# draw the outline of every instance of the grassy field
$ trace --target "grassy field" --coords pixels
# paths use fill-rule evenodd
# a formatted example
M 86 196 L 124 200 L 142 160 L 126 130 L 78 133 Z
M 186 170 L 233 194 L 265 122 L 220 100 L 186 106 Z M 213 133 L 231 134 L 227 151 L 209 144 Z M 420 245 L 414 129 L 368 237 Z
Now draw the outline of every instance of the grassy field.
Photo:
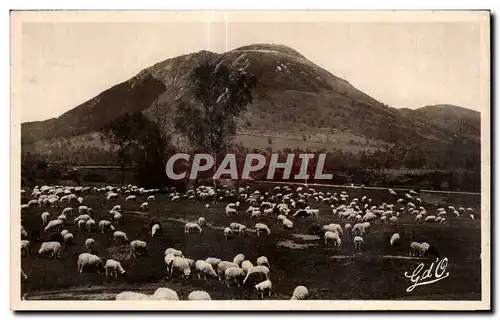
M 347 223 L 332 214 L 328 205 L 310 202 L 311 207 L 320 209 L 319 219 L 311 218 L 294 219 L 294 230 L 284 230 L 274 216 L 263 216 L 261 220 L 271 228 L 271 236 L 259 237 L 251 230 L 245 237 L 235 237 L 225 241 L 222 230 L 232 222 L 244 223 L 250 229 L 254 224 L 244 212 L 248 205 L 243 204 L 238 217 L 227 217 L 224 211 L 227 201 L 205 207 L 206 202 L 191 200 L 171 201 L 166 194 L 158 194 L 145 213 L 138 208 L 146 197 L 138 196 L 137 202 L 125 202 L 122 194 L 116 202 L 106 202 L 103 194 L 89 193 L 84 195 L 84 203 L 94 209 L 95 220 L 109 219 L 109 211 L 114 204 L 121 204 L 124 210 L 124 220 L 116 229 L 126 232 L 130 240 L 138 239 L 147 241 L 150 255 L 132 259 L 127 245 L 117 246 L 111 242 L 112 233 L 78 231 L 71 218 L 66 228 L 75 235 L 75 245 L 63 246 L 63 258 L 57 261 L 36 256 L 40 243 L 32 243 L 32 255 L 21 258 L 21 266 L 28 276 L 27 280 L 22 279 L 22 291 L 26 299 L 112 299 L 116 293 L 127 290 L 151 293 L 159 287 L 168 287 L 177 291 L 182 300 L 193 290 L 207 290 L 214 300 L 260 299 L 252 287 L 229 287 L 217 280 L 199 280 L 195 274 L 189 279 L 167 278 L 163 259 L 165 249 L 171 247 L 182 250 L 185 256 L 194 260 L 212 257 L 230 260 L 240 252 L 254 263 L 258 256 L 265 255 L 269 258 L 274 294 L 268 299 L 289 299 L 296 285 L 304 285 L 309 289 L 310 299 L 346 300 L 355 299 L 380 300 L 391 299 L 481 300 L 481 262 L 480 197 L 475 195 L 420 195 L 428 212 L 435 212 L 437 203 L 457 206 L 472 207 L 476 213 L 476 219 L 448 217 L 448 224 L 413 224 L 413 216 L 401 216 L 397 225 L 375 223 L 368 233 L 363 236 L 365 243 L 360 253 L 355 253 L 351 239 L 344 236 L 342 248 L 334 248 L 331 244 L 325 245 L 323 239 L 307 234 L 310 224 Z M 412 272 L 422 261 L 428 265 L 433 261 L 407 257 L 409 245 L 413 235 L 415 241 L 425 241 L 437 247 L 442 257 L 447 257 L 449 277 L 434 284 L 418 287 L 410 293 L 405 292 L 412 282 L 404 276 L 405 271 Z M 83 242 L 89 237 L 96 239 L 98 255 L 104 259 L 112 258 L 121 262 L 127 273 L 121 279 L 112 279 L 102 275 L 81 275 L 77 272 L 76 257 L 85 250 Z M 62 212 L 63 205 L 59 208 L 34 208 L 22 213 L 23 225 L 27 231 L 40 228 L 42 212 L 49 211 L 53 220 Z M 367 195 L 374 203 L 391 202 L 387 190 L 346 189 L 351 198 Z M 186 221 L 196 221 L 202 215 L 208 223 L 201 234 L 184 234 L 183 226 Z M 148 233 L 149 223 L 153 218 L 162 222 L 163 233 L 153 239 Z M 401 234 L 401 244 L 394 248 L 389 245 L 389 239 L 395 231 Z M 323 186 L 323 191 L 339 192 L 343 190 Z M 272 186 L 260 186 L 261 191 Z

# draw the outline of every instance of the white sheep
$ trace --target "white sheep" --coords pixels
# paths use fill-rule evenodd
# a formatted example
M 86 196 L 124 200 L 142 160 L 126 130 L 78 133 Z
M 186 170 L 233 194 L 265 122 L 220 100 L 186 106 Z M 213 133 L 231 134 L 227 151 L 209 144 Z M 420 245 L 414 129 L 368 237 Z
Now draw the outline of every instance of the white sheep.
M 249 260 L 246 260 L 242 262 L 241 267 L 245 273 L 246 274 L 247 274 L 249 269 L 254 266 Z
M 255 228 L 257 233 L 257 237 L 258 235 L 259 237 L 262 232 L 265 235 L 270 235 L 271 233 L 270 229 L 269 228 L 266 224 L 261 223 L 257 223 L 256 225 L 255 223 Z
M 100 271 L 104 269 L 104 266 L 102 261 L 98 256 L 88 253 L 83 253 L 78 256 L 77 266 L 78 270 L 82 275 L 85 268 L 89 268 L 90 267 L 95 268 L 96 273 L 100 273 Z
M 204 260 L 211 265 L 214 269 L 215 270 L 220 262 L 221 262 L 221 259 L 212 257 L 209 257 Z
M 304 286 L 298 286 L 294 289 L 293 294 L 290 300 L 305 300 L 307 297 L 309 293 L 308 294 L 308 289 Z
M 83 230 L 83 229 L 85 226 L 86 222 L 83 220 L 78 220 L 77 225 L 78 230 Z
M 114 218 L 115 222 L 120 223 L 121 219 L 122 221 L 123 215 L 121 213 L 117 212 L 113 215 L 113 220 Z
M 198 300 L 199 301 L 204 301 L 211 300 L 211 298 L 209 294 L 205 291 L 192 291 L 188 296 L 188 300 L 194 301 Z
M 325 244 L 329 243 L 328 242 L 328 240 L 332 240 L 335 245 L 335 246 L 340 247 L 341 243 L 341 240 L 338 233 L 330 231 L 326 231 L 324 235 Z
M 196 223 L 186 223 L 184 228 L 185 234 L 190 234 L 192 232 L 197 232 L 201 234 L 202 232 L 202 228 Z
M 364 244 L 364 239 L 360 236 L 355 236 L 354 239 L 355 250 L 360 250 L 362 245 Z
M 148 202 L 145 202 L 140 205 L 140 209 L 144 210 L 148 210 Z
M 227 240 L 229 236 L 231 236 L 233 233 L 232 229 L 229 227 L 225 227 L 224 230 L 223 229 L 225 239 Z
M 134 258 L 138 255 L 143 254 L 147 252 L 147 246 L 146 242 L 139 240 L 133 240 L 130 244 L 132 257 L 134 257 Z
M 268 279 L 266 280 L 261 282 L 255 285 L 255 289 L 261 294 L 261 299 L 263 299 L 265 293 L 267 292 L 270 297 L 272 293 L 272 284 L 270 280 Z
M 236 267 L 229 267 L 224 271 L 225 279 L 226 283 L 229 288 L 231 281 L 233 281 L 238 285 L 236 286 L 240 286 L 240 281 L 245 277 L 245 273 L 242 268 Z
M 110 213 L 113 212 L 121 212 L 121 209 L 122 211 L 121 205 L 116 205 L 111 209 Z
M 95 245 L 95 240 L 92 238 L 88 238 L 87 240 L 86 238 L 85 245 L 84 243 L 86 249 L 90 252 L 92 251 Z
M 409 256 L 423 256 L 428 248 L 428 244 L 424 243 L 420 243 L 413 241 L 410 245 L 410 249 Z
M 66 244 L 70 244 L 73 243 L 74 237 L 72 233 L 67 233 L 63 235 L 64 239 L 64 243 Z
M 241 264 L 245 259 L 245 255 L 240 253 L 241 254 L 237 254 L 233 259 L 233 263 L 239 266 L 241 265 Z
M 283 227 L 290 230 L 293 229 L 293 222 L 290 220 L 286 218 L 282 221 L 282 225 L 285 226 Z
M 78 207 L 78 211 L 79 215 L 81 215 L 87 213 L 88 213 L 88 209 L 90 208 L 84 205 L 82 205 Z
M 21 226 L 21 237 L 27 237 L 28 235 L 28 234 L 25 230 L 23 226 Z
M 390 245 L 393 246 L 397 245 L 398 244 L 400 240 L 400 236 L 399 233 L 395 233 L 391 236 L 390 241 Z
M 173 276 L 174 272 L 177 271 L 182 272 L 184 278 L 185 277 L 189 277 L 191 273 L 191 268 L 190 268 L 188 260 L 184 258 L 180 257 L 174 257 L 171 263 L 170 268 L 170 276 Z
M 60 258 L 62 253 L 61 249 L 61 245 L 59 242 L 53 241 L 49 241 L 51 242 L 43 242 L 38 252 L 39 255 L 44 255 L 48 254 L 49 258 L 53 258 L 55 259 Z
M 53 220 L 49 221 L 47 225 L 45 226 L 44 231 L 59 231 L 62 229 L 64 222 L 65 221 L 61 220 L 57 219 L 58 220 Z
M 41 215 L 42 223 L 44 226 L 47 225 L 48 221 L 49 216 L 50 218 L 50 213 L 48 212 L 43 212 Z
M 86 214 L 82 214 L 78 216 L 74 219 L 75 224 L 76 223 L 80 222 L 78 221 L 83 221 L 85 222 L 91 219 L 90 215 Z
M 201 227 L 207 226 L 206 225 L 206 221 L 204 217 L 199 217 L 198 222 L 197 220 L 197 224 Z
M 217 266 L 217 273 L 220 281 L 221 280 L 222 282 L 222 278 L 225 274 L 226 269 L 230 267 L 237 267 L 239 266 L 233 263 L 234 262 L 226 261 L 221 261 Z
M 89 221 L 88 219 L 85 225 L 85 227 L 88 232 L 93 232 L 91 231 L 95 230 L 96 224 L 95 220 L 91 219 Z
M 249 268 L 246 274 L 246 276 L 243 282 L 245 284 L 248 279 L 251 276 L 249 275 L 261 273 L 265 275 L 266 279 L 269 279 L 269 273 L 270 271 L 268 267 L 264 266 L 255 266 Z
M 125 201 L 135 200 L 134 201 L 136 200 L 136 196 L 134 195 L 130 195 L 126 197 Z
M 163 300 L 178 301 L 179 299 L 178 294 L 173 290 L 169 288 L 161 287 L 154 292 L 154 293 L 151 298 L 153 300 Z
M 166 249 L 164 254 L 165 256 L 169 254 L 172 254 L 173 256 L 184 257 L 183 253 L 181 253 L 183 252 L 174 248 L 169 248 L 167 249 Z
M 115 243 L 118 242 L 128 242 L 128 238 L 125 232 L 121 231 L 115 231 L 113 234 L 113 240 Z
M 112 259 L 108 259 L 105 264 L 105 269 L 106 275 L 112 275 L 110 276 L 118 277 L 118 271 L 120 274 L 124 274 L 126 272 L 122 266 L 120 262 L 117 261 Z
M 60 234 L 64 237 L 67 233 L 68 235 L 69 231 L 65 229 L 60 232 Z
M 150 296 L 146 294 L 142 293 L 126 291 L 120 293 L 115 296 L 115 300 L 150 300 Z
M 425 222 L 435 222 L 436 216 L 432 215 L 430 215 L 426 217 L 424 221 Z
M 151 201 L 155 200 L 155 196 L 154 195 L 150 195 L 147 197 L 147 201 Z
M 261 256 L 257 258 L 256 263 L 259 266 L 265 266 L 270 267 L 270 265 L 268 261 L 267 257 L 263 256 Z
M 240 224 L 238 231 L 238 233 L 240 236 L 244 236 L 246 232 L 247 229 L 245 225 Z
M 154 224 L 151 229 L 151 235 L 153 238 L 160 229 L 160 225 L 158 224 Z
M 115 228 L 110 221 L 106 220 L 101 220 L 99 223 L 99 228 L 101 233 L 104 234 L 107 229 L 108 229 L 114 232 Z
M 200 279 L 202 275 L 206 281 L 207 276 L 213 277 L 216 278 L 217 274 L 211 264 L 204 260 L 197 260 L 195 264 L 195 268 L 197 272 L 199 280 Z
M 27 240 L 21 240 L 21 255 L 25 254 L 26 255 L 30 255 L 30 242 Z

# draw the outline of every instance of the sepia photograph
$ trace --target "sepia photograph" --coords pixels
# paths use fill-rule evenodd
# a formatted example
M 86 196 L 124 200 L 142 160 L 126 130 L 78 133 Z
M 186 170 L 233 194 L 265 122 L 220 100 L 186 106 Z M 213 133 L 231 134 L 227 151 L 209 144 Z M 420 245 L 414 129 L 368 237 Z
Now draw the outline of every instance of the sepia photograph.
M 11 310 L 491 310 L 490 141 L 490 11 L 19 11 L 10 12 L 11 96 L 11 245 Z

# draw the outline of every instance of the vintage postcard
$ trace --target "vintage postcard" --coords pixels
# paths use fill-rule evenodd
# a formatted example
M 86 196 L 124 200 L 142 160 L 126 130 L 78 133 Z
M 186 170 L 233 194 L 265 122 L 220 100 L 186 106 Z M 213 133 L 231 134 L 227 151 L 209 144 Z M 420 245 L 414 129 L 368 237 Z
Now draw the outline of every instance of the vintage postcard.
M 11 308 L 15 310 L 487 310 L 491 309 L 490 140 L 490 11 L 11 11 L 11 191 Z

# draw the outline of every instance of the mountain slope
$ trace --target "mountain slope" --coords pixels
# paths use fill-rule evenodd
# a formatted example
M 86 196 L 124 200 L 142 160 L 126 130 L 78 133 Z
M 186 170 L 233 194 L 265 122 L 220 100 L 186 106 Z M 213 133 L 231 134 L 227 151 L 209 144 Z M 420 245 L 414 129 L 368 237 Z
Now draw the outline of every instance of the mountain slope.
M 460 132 L 463 118 L 474 127 L 477 116 L 463 112 L 453 112 L 454 108 L 428 107 L 410 112 L 390 108 L 352 86 L 349 82 L 334 75 L 311 62 L 298 52 L 283 45 L 267 44 L 253 44 L 221 54 L 205 51 L 184 55 L 163 61 L 143 70 L 136 76 L 103 92 L 99 95 L 69 111 L 58 118 L 40 122 L 22 124 L 23 143 L 34 142 L 41 139 L 91 134 L 122 114 L 140 111 L 155 121 L 159 120 L 158 113 L 169 122 L 174 118 L 177 106 L 182 102 L 192 102 L 191 87 L 189 75 L 196 65 L 205 61 L 224 62 L 235 68 L 244 68 L 256 75 L 258 84 L 254 92 L 254 102 L 237 122 L 240 135 L 247 134 L 291 137 L 303 141 L 321 136 L 317 142 L 338 141 L 338 135 L 347 134 L 360 140 L 382 145 L 395 144 L 405 145 L 419 143 L 436 149 L 444 144 L 467 143 L 478 144 L 475 131 Z

